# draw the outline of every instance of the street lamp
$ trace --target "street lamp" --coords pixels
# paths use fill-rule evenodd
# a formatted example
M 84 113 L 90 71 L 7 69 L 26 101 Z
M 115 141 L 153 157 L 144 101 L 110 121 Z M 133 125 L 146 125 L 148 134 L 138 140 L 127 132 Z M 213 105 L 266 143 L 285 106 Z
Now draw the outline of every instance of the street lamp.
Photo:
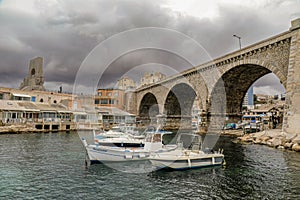
M 234 34 L 233 37 L 235 37 L 239 39 L 239 46 L 241 50 L 241 37 Z

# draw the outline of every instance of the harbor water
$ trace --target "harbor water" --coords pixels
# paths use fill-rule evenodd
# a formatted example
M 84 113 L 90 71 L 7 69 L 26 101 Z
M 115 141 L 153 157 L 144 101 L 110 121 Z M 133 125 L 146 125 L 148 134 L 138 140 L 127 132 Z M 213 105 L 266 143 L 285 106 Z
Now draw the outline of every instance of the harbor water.
M 266 146 L 237 144 L 232 142 L 233 138 L 221 136 L 215 148 L 223 148 L 226 161 L 226 167 L 204 168 L 182 171 L 154 171 L 148 170 L 150 166 L 147 161 L 138 163 L 131 162 L 114 166 L 99 164 L 85 167 L 85 151 L 80 139 L 79 135 L 91 136 L 92 132 L 81 132 L 78 136 L 77 132 L 59 132 L 55 133 L 0 134 L 0 199 L 111 199 L 273 199 L 300 199 L 300 153 L 274 149 Z

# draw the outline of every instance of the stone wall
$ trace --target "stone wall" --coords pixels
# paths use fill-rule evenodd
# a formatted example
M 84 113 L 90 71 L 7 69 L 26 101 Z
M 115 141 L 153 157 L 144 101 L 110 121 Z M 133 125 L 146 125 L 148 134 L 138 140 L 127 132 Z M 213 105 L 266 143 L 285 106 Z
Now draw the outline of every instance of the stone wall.
M 288 73 L 287 87 L 286 96 L 286 107 L 284 116 L 284 120 L 283 131 L 290 133 L 295 133 L 300 134 L 300 128 L 299 124 L 300 120 L 300 19 L 298 19 L 294 21 L 293 20 L 291 30 L 293 34 L 291 43 L 289 60 Z

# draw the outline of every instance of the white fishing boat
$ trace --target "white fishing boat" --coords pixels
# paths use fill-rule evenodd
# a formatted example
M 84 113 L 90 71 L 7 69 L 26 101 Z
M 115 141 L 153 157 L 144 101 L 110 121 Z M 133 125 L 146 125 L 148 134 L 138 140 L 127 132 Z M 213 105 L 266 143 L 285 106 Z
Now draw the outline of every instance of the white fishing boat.
M 201 150 L 201 136 L 196 134 L 181 134 L 177 141 L 177 148 L 171 151 L 159 152 L 152 152 L 148 158 L 152 164 L 156 169 L 169 168 L 177 170 L 181 170 L 193 168 L 206 167 L 221 165 L 224 160 L 224 156 L 221 151 L 215 152 L 210 151 L 208 152 Z M 191 138 L 190 140 L 185 138 L 187 136 Z
M 131 141 L 137 141 L 137 139 L 133 139 L 131 140 L 120 137 L 121 138 L 104 138 L 99 141 L 95 144 L 88 144 L 84 137 L 82 138 L 82 142 L 85 147 L 87 155 L 86 156 L 86 163 L 87 165 L 100 162 L 117 162 L 130 161 L 143 160 L 148 158 L 151 152 L 160 152 L 169 151 L 175 149 L 178 145 L 163 145 L 163 135 L 172 133 L 170 132 L 164 132 L 157 130 L 149 129 L 146 131 L 147 135 L 143 146 L 133 146 L 134 143 Z M 119 145 L 115 145 L 115 141 L 119 141 L 119 144 L 122 142 L 123 146 Z M 107 141 L 110 145 L 104 145 L 103 141 Z

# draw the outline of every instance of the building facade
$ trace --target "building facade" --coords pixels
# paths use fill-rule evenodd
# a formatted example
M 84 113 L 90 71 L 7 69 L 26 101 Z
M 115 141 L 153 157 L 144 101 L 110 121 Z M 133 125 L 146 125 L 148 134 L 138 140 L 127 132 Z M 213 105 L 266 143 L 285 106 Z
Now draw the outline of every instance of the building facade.
M 253 86 L 250 86 L 250 87 L 247 92 L 244 98 L 243 102 L 243 106 L 245 106 L 249 109 L 253 109 L 254 107 L 254 97 L 253 90 Z
M 124 94 L 125 94 L 124 90 L 118 89 L 98 89 L 97 92 L 97 96 L 95 96 L 95 105 L 98 106 L 107 106 L 114 107 L 119 109 L 124 110 L 124 103 L 125 105 L 124 98 Z
M 45 103 L 52 103 L 54 104 L 59 103 L 63 100 L 72 100 L 75 96 L 71 94 L 60 93 L 56 92 L 45 91 L 35 90 L 21 90 L 17 89 L 0 87 L 0 99 L 7 100 L 18 100 Z

